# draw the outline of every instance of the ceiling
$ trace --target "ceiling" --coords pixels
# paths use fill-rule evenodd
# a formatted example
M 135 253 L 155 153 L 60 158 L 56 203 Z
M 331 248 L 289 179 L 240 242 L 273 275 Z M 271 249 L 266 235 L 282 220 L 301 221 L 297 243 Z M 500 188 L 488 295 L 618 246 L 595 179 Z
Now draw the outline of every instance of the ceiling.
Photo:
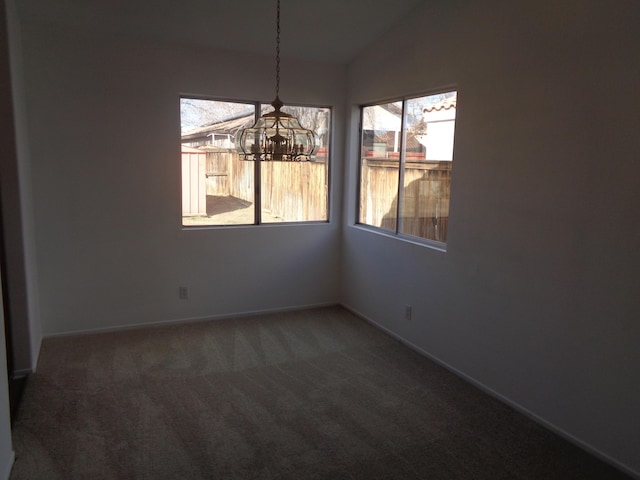
M 220 48 L 238 51 L 269 54 L 275 54 L 275 28 L 276 0 L 21 0 L 17 3 L 21 22 L 58 25 L 64 28 L 89 30 L 101 33 L 195 46 Z M 427 0 L 281 0 L 281 57 L 305 58 L 313 61 L 347 63 L 361 50 Z

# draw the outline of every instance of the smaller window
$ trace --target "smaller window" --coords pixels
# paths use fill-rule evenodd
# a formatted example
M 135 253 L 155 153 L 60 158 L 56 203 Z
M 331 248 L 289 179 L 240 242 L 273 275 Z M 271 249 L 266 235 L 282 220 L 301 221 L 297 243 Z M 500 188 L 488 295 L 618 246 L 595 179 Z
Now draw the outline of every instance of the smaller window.
M 362 107 L 362 131 L 360 165 L 359 223 L 379 228 L 396 233 L 440 243 L 446 243 L 449 215 L 449 207 L 453 158 L 457 92 L 453 91 L 439 94 Z

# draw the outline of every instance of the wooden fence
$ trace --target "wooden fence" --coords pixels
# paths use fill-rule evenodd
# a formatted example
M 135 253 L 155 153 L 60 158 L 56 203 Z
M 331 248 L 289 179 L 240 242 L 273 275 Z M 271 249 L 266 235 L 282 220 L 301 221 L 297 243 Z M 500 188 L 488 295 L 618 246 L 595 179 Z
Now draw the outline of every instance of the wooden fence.
M 238 159 L 238 156 L 234 149 L 220 148 L 208 148 L 206 155 L 206 194 L 209 196 L 232 196 L 251 203 L 254 201 L 253 184 L 254 171 L 252 162 L 243 162 Z
M 452 162 L 418 161 L 408 158 L 404 174 L 403 197 L 400 214 L 401 220 L 401 233 L 423 238 L 445 242 L 447 237 Z M 395 231 L 397 227 L 398 195 L 398 160 L 384 158 L 370 158 L 364 157 L 362 164 L 360 219 L 362 223 Z
M 261 171 L 262 181 L 262 207 L 274 216 L 282 218 L 287 221 L 318 221 L 327 220 L 327 165 L 323 162 L 263 162 Z
M 322 221 L 327 219 L 328 197 L 328 177 L 326 157 L 319 157 L 313 162 L 261 162 L 262 190 L 262 208 L 272 216 L 287 221 Z M 445 242 L 447 236 L 451 179 L 451 162 L 426 161 L 408 154 L 404 177 L 403 202 L 401 208 L 401 232 L 413 236 Z M 360 217 L 362 223 L 395 231 L 397 227 L 398 183 L 399 160 L 391 153 L 388 158 L 368 156 L 363 159 L 362 166 Z M 254 202 L 254 162 L 241 160 L 234 149 L 214 148 L 206 152 L 206 196 L 231 196 L 249 203 Z M 190 174 L 183 173 L 183 181 L 190 179 L 190 190 L 200 183 L 193 178 L 201 175 L 202 167 L 196 168 L 203 161 L 194 162 Z M 184 150 L 183 155 L 183 170 L 187 164 L 186 159 L 196 158 L 195 152 Z M 202 202 L 196 202 L 190 214 L 202 214 Z M 183 204 L 187 205 L 190 197 L 184 193 Z
M 328 177 L 326 157 L 317 157 L 314 162 L 261 162 L 262 208 L 273 216 L 288 221 L 322 221 L 328 218 L 327 213 Z M 254 162 L 241 160 L 234 149 L 215 148 L 207 150 L 206 171 L 206 184 L 207 196 L 231 196 L 252 203 L 254 199 Z
M 181 154 L 182 182 L 182 216 L 201 216 L 207 214 L 206 205 L 206 196 L 205 167 L 206 157 L 205 153 L 200 150 L 183 145 Z

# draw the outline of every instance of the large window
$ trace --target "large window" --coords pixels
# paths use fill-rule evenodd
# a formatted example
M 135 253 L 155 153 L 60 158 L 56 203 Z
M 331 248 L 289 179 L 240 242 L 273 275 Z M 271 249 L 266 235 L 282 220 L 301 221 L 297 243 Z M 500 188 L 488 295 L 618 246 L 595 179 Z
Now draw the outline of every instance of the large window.
M 285 222 L 328 221 L 328 176 L 329 165 L 330 109 L 321 107 L 284 106 L 282 110 L 297 116 L 303 126 L 314 131 L 317 137 L 317 148 L 314 158 L 307 162 L 256 162 L 242 160 L 236 152 L 235 139 L 239 130 L 252 126 L 261 110 L 257 103 L 244 103 L 182 97 L 180 101 L 182 182 L 182 226 L 203 226 L 244 225 Z M 260 178 L 260 188 L 256 188 L 256 178 Z M 269 111 L 271 107 L 262 106 L 262 110 Z
M 360 175 L 359 223 L 383 229 L 396 234 L 412 236 L 438 243 L 446 243 L 448 224 L 457 93 L 453 91 L 443 93 L 362 107 L 362 125 Z

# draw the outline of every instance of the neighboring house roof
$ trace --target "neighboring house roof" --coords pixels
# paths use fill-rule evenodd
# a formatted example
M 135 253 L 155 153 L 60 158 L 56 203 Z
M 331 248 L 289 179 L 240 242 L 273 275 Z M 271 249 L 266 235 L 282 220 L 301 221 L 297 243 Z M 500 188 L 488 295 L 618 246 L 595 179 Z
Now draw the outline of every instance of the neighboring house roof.
M 190 147 L 186 145 L 182 145 L 181 148 L 181 152 L 184 153 L 203 153 L 203 151 L 201 149 Z
M 217 123 L 192 129 L 182 134 L 182 141 L 191 140 L 204 137 L 211 133 L 226 134 L 234 135 L 240 129 L 252 126 L 255 121 L 255 116 L 251 114 Z
M 431 106 L 424 109 L 422 113 L 431 112 L 435 112 L 445 110 L 455 109 L 456 107 L 457 96 L 453 96 L 440 101 Z

